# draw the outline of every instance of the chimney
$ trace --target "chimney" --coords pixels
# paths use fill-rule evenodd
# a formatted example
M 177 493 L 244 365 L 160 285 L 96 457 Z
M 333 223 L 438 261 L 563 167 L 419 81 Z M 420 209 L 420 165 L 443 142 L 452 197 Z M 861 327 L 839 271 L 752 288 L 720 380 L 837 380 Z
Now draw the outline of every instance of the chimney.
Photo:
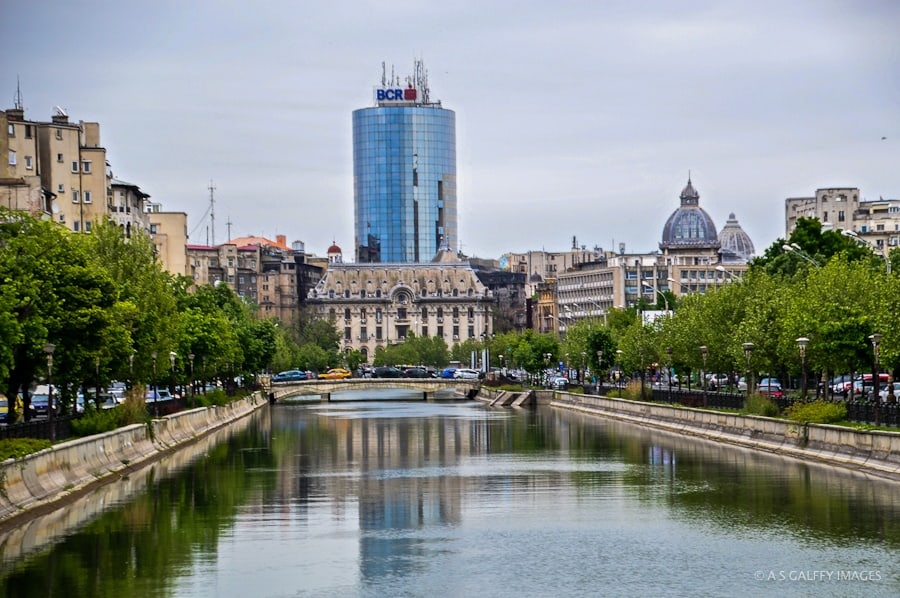
M 63 113 L 57 113 L 52 116 L 52 122 L 55 124 L 68 124 L 68 116 Z
M 288 247 L 286 241 L 286 235 L 277 235 L 276 237 L 276 241 L 279 247 L 287 248 Z
M 11 108 L 6 110 L 7 117 L 8 121 L 18 121 L 20 122 L 24 120 L 24 109 L 16 107 L 17 108 Z

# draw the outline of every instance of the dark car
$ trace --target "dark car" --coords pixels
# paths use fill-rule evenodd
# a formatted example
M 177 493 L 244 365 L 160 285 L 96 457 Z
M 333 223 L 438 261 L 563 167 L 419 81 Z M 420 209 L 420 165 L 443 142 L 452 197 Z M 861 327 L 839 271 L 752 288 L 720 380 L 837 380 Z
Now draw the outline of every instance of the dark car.
M 374 378 L 398 378 L 403 377 L 403 372 L 397 368 L 389 366 L 379 366 L 374 369 L 372 376 Z
M 37 393 L 32 395 L 31 400 L 31 409 L 33 414 L 37 416 L 47 416 L 49 412 L 49 394 L 37 394 Z
M 290 370 L 286 371 L 280 372 L 271 377 L 271 381 L 274 382 L 303 381 L 307 379 L 307 375 L 304 371 L 298 370 Z
M 408 378 L 427 378 L 431 377 L 430 373 L 424 368 L 418 367 L 410 367 L 403 370 L 403 377 Z
M 778 399 L 782 398 L 784 394 L 780 381 L 773 378 L 763 378 L 757 388 L 757 393 L 768 398 Z

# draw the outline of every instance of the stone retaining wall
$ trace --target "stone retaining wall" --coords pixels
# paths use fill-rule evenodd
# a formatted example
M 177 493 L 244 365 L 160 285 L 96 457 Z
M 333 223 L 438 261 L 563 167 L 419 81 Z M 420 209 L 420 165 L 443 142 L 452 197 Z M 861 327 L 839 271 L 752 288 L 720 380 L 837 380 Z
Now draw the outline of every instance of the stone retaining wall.
M 882 477 L 900 480 L 900 432 L 862 431 L 837 426 L 818 424 L 802 424 L 772 418 L 716 412 L 705 410 L 561 392 L 555 392 L 550 406 L 585 412 L 666 430 L 684 435 L 691 435 L 802 459 L 809 459 L 849 468 Z
M 136 424 L 98 435 L 67 441 L 20 459 L 9 459 L 0 463 L 0 522 L 32 510 L 64 499 L 70 494 L 86 488 L 104 479 L 157 458 L 161 455 L 245 416 L 267 403 L 265 398 L 257 392 L 249 397 L 221 406 L 193 409 L 153 420 L 148 424 Z

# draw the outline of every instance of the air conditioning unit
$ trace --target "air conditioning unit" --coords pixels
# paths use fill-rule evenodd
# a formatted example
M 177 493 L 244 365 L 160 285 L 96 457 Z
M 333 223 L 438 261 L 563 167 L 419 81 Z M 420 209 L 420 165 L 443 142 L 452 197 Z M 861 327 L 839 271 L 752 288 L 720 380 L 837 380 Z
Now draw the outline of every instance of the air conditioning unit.
M 437 320 L 438 324 L 443 323 L 443 317 L 438 317 Z
M 459 340 L 459 336 L 457 335 L 453 335 L 453 340 Z

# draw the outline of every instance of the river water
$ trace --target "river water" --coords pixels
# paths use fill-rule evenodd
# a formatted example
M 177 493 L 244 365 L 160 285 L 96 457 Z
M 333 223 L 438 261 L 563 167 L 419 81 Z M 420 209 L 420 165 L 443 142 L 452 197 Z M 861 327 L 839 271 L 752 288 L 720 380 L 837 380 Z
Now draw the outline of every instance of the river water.
M 0 595 L 21 598 L 31 596 L 236 596 L 879 596 L 900 596 L 900 485 L 848 472 L 554 409 L 523 410 L 495 409 L 476 402 L 339 401 L 329 403 L 282 404 L 263 410 L 230 429 L 93 492 L 72 505 L 0 535 Z

